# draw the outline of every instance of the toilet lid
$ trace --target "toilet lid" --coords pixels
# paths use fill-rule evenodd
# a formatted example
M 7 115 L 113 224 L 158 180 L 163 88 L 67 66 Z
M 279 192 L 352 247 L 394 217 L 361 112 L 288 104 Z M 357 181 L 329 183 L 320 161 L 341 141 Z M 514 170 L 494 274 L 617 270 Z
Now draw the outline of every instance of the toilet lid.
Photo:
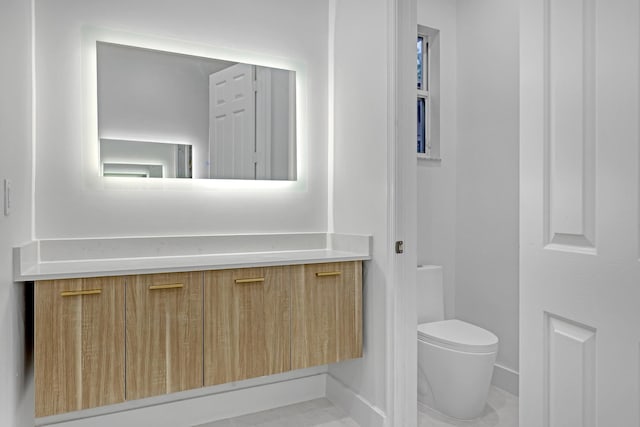
M 456 350 L 468 352 L 483 353 L 496 352 L 498 344 L 498 339 L 495 334 L 480 327 L 456 319 L 425 323 L 418 325 L 418 336 L 421 340 Z

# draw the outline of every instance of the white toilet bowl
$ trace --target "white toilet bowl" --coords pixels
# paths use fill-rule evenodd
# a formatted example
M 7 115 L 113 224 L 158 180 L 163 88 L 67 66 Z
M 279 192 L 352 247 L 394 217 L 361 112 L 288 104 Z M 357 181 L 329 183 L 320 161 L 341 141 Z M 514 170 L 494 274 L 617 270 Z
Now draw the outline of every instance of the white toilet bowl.
M 493 333 L 474 325 L 455 319 L 418 324 L 418 401 L 450 417 L 466 420 L 475 418 L 482 414 L 489 389 L 498 347 L 498 339 Z

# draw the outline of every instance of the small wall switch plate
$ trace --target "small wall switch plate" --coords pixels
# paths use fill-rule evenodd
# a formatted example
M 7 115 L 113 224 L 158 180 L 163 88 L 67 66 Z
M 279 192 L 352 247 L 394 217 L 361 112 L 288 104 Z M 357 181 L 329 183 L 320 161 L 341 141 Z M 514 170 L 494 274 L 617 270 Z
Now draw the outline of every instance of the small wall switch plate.
M 4 179 L 4 214 L 5 216 L 9 216 L 11 212 L 12 197 L 11 180 L 7 179 Z

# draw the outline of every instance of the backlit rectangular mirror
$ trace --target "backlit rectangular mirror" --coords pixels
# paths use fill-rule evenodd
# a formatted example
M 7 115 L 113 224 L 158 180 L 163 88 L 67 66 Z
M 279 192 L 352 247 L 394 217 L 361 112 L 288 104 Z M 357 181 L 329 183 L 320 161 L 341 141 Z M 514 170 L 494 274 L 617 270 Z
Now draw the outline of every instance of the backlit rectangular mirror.
M 294 71 L 97 41 L 98 134 L 100 142 L 100 163 L 103 176 L 154 178 L 205 178 L 259 180 L 296 180 L 296 84 Z

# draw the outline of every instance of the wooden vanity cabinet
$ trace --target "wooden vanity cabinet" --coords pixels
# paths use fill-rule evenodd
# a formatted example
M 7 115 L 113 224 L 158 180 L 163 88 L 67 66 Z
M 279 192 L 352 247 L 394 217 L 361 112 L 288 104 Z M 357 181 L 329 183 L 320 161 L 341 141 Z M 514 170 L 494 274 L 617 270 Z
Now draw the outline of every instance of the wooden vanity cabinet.
M 358 261 L 320 264 L 308 264 L 304 266 L 303 279 L 292 281 L 292 369 L 296 369 L 338 362 L 344 360 L 362 357 L 362 263 Z
M 131 276 L 127 277 L 126 296 L 126 397 L 129 400 L 203 387 L 202 367 L 203 344 L 202 291 L 202 272 L 190 272 Z
M 362 262 L 356 261 L 316 264 L 83 279 L 39 280 L 35 286 L 35 354 L 36 418 L 159 395 L 274 374 L 307 367 L 333 363 L 362 356 Z
M 124 346 L 125 320 L 125 285 L 123 277 L 106 277 L 104 278 L 52 280 L 38 281 L 35 286 L 35 416 L 40 417 L 122 402 L 125 400 L 125 350 Z
M 290 292 L 292 280 L 301 275 L 302 266 L 278 266 L 274 267 L 210 271 L 205 273 L 204 288 L 204 381 L 207 386 L 284 372 L 291 369 L 290 358 Z

